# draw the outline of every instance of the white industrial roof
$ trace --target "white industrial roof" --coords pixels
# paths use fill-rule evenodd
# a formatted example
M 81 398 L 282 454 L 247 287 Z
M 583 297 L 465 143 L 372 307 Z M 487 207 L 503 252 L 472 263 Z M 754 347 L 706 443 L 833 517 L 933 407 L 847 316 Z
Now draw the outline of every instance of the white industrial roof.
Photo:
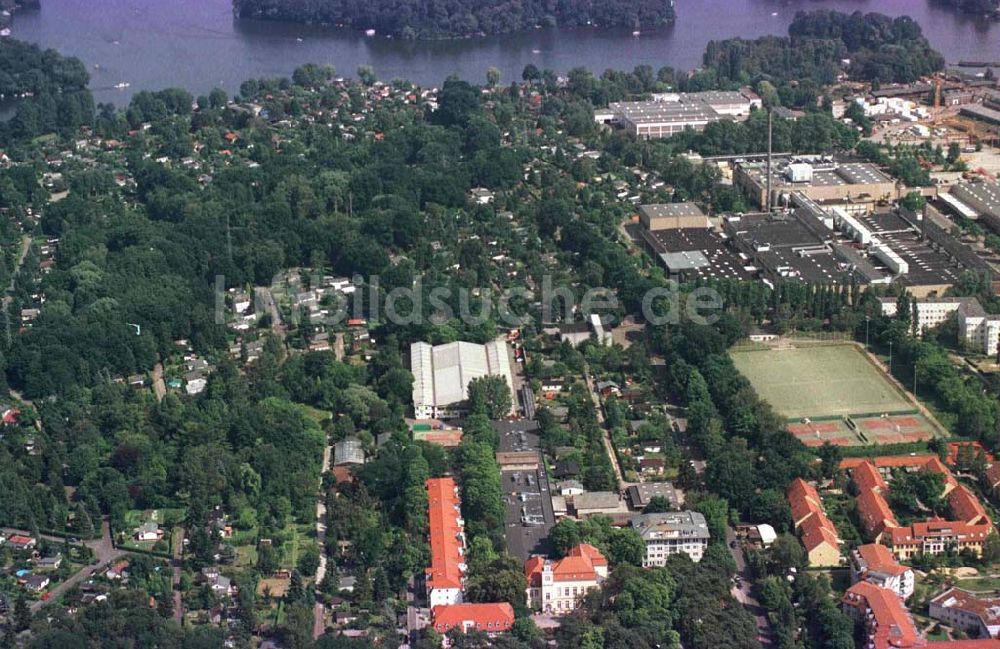
M 509 353 L 505 340 L 495 340 L 482 345 L 461 341 L 435 346 L 422 342 L 412 343 L 411 348 L 411 370 L 414 376 L 413 396 L 414 406 L 429 405 L 441 407 L 466 400 L 468 384 L 474 379 L 490 375 L 502 376 L 513 392 Z

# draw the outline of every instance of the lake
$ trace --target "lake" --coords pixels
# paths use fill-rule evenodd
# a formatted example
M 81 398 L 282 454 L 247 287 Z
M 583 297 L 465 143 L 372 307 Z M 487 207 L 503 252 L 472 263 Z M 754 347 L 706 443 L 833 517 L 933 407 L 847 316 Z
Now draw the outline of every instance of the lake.
M 233 95 L 247 78 L 289 76 L 296 66 L 308 62 L 334 65 L 341 75 L 354 76 L 358 65 L 370 64 L 381 79 L 406 78 L 424 85 L 438 85 L 451 73 L 476 82 L 484 82 L 488 66 L 500 68 L 504 83 L 518 78 L 527 63 L 562 73 L 580 64 L 598 73 L 608 68 L 629 70 L 639 64 L 690 69 L 698 66 L 707 41 L 737 36 L 752 37 L 767 34 L 785 34 L 796 10 L 822 7 L 844 11 L 877 11 L 891 15 L 909 14 L 920 22 L 934 46 L 952 63 L 963 59 L 1000 60 L 1000 24 L 943 10 L 928 0 L 677 0 L 678 20 L 673 26 L 632 35 L 630 30 L 542 29 L 506 36 L 431 42 L 406 42 L 380 37 L 368 38 L 354 30 L 234 19 L 229 0 L 42 0 L 41 10 L 16 14 L 12 36 L 79 57 L 89 68 L 96 100 L 124 105 L 136 90 L 178 86 L 200 95 L 217 86 Z M 123 82 L 131 85 L 126 90 L 113 87 Z

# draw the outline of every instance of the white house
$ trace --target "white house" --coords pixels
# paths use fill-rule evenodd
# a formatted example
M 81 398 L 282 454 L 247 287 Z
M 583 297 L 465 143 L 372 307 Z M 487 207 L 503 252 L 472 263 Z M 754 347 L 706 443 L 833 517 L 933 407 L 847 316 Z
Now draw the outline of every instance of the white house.
M 527 595 L 528 606 L 534 610 L 556 615 L 566 614 L 577 608 L 580 602 L 587 593 L 598 588 L 608 574 L 608 564 L 606 558 L 593 545 L 581 544 L 570 549 L 565 557 L 555 562 L 539 556 L 531 557 L 525 564 L 525 571 L 528 582 Z
M 904 600 L 913 594 L 915 582 L 913 571 L 909 567 L 899 564 L 890 550 L 886 546 L 872 543 L 859 546 L 851 552 L 851 574 L 852 584 L 862 581 L 867 581 L 883 588 L 891 590 Z

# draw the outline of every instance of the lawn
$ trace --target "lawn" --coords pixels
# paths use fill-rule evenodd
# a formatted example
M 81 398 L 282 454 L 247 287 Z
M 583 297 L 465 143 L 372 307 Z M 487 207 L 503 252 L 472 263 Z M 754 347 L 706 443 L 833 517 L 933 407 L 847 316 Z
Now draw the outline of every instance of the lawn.
M 136 541 L 133 536 L 135 529 L 147 522 L 156 522 L 164 533 L 162 541 L 169 547 L 171 543 L 171 529 L 174 524 L 179 524 L 183 521 L 185 514 L 185 509 L 178 508 L 176 509 L 142 510 L 131 510 L 125 513 L 123 532 L 125 536 L 123 547 L 149 551 L 154 549 L 158 541 Z
M 970 579 L 964 579 L 956 581 L 955 585 L 960 588 L 971 591 L 980 592 L 987 592 L 1000 590 L 1000 577 L 981 577 Z
M 332 418 L 332 413 L 328 411 L 319 409 L 305 404 L 299 404 L 306 412 L 307 415 L 318 423 L 322 425 L 323 422 Z
M 290 524 L 282 532 L 282 537 L 287 540 L 280 547 L 281 556 L 280 567 L 289 570 L 296 568 L 301 551 L 304 546 L 314 543 L 314 539 L 311 534 L 314 530 L 314 526 L 310 524 Z
M 874 364 L 870 362 L 859 348 L 852 344 L 816 346 L 795 346 L 762 350 L 735 350 L 731 352 L 735 366 L 751 383 L 761 397 L 768 402 L 781 414 L 790 419 L 832 417 L 854 414 L 908 411 L 914 407 L 907 399 Z

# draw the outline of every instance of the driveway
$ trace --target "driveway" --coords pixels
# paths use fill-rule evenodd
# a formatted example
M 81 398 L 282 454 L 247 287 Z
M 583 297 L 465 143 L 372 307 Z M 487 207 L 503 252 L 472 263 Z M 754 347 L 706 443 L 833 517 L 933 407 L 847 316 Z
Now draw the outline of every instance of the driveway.
M 603 408 L 599 398 L 594 380 L 588 369 L 585 369 L 585 380 L 595 407 L 597 419 L 602 431 L 603 442 L 605 447 L 606 452 L 610 459 L 617 483 L 619 493 L 623 492 L 626 486 L 614 448 L 610 434 L 604 419 Z

